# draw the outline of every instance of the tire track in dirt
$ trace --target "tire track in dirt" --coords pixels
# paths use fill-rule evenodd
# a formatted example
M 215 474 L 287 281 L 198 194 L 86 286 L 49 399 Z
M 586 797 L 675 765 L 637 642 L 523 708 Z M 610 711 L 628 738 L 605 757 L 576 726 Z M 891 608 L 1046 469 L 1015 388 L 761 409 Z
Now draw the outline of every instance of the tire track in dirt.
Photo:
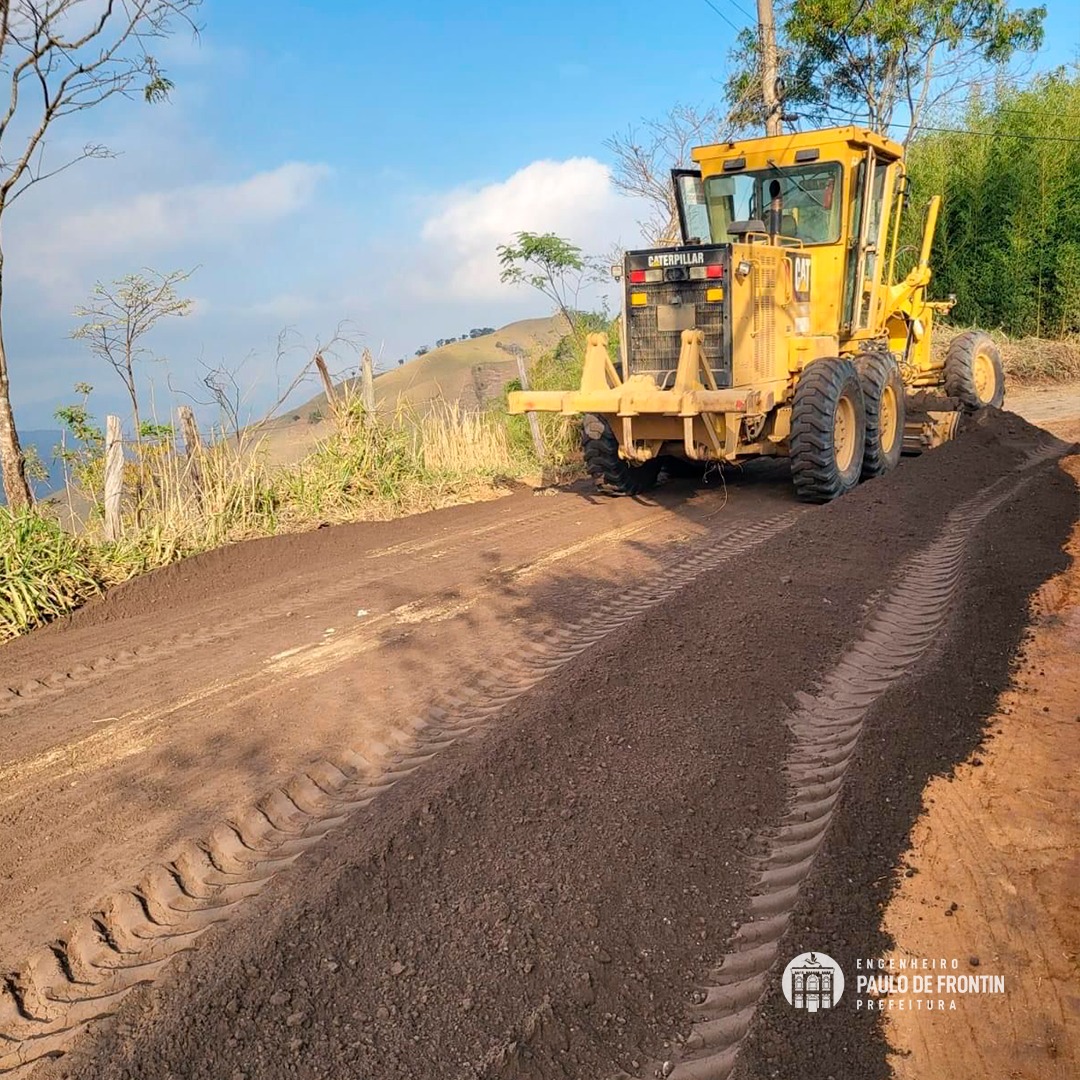
M 460 739 L 477 736 L 501 709 L 604 637 L 675 594 L 697 577 L 777 536 L 806 511 L 795 508 L 697 546 L 672 567 L 594 608 L 588 620 L 547 632 L 523 658 L 484 669 L 456 696 L 446 696 L 393 734 L 393 743 L 366 745 L 363 755 L 349 749 L 304 771 L 198 841 L 185 842 L 174 860 L 150 868 L 133 888 L 113 892 L 94 913 L 76 919 L 62 938 L 35 951 L 21 968 L 0 981 L 0 1074 L 22 1073 L 43 1058 L 60 1056 L 73 1038 L 91 1022 L 113 1012 L 130 989 L 154 980 L 172 957 L 194 947 L 204 930 L 228 917 L 246 899 L 257 894 L 277 874 L 348 817 Z
M 341 587 L 336 581 L 330 587 L 312 592 L 299 601 L 295 600 L 270 607 L 253 609 L 238 617 L 210 622 L 174 635 L 168 635 L 128 647 L 109 651 L 67 667 L 24 678 L 14 685 L 0 685 L 0 717 L 12 715 L 22 707 L 45 697 L 55 697 L 152 662 L 174 658 L 190 650 L 230 640 L 251 626 L 263 624 L 318 605 Z M 442 557 L 474 543 L 477 537 L 527 525 L 535 515 L 525 514 L 510 522 L 499 521 L 447 537 L 437 537 L 391 545 L 368 552 L 364 561 L 419 554 L 432 549 Z M 580 512 L 578 505 L 567 505 L 544 517 L 545 528 L 550 528 L 561 519 Z M 603 542 L 606 532 L 590 539 L 594 543 Z M 645 529 L 653 520 L 651 514 L 640 526 Z M 392 611 L 380 617 L 394 616 Z
M 1058 440 L 1044 440 L 1014 470 L 951 511 L 938 538 L 911 560 L 861 637 L 849 649 L 815 694 L 796 694 L 798 707 L 788 721 L 794 740 L 783 768 L 792 789 L 789 810 L 774 833 L 761 836 L 769 852 L 754 865 L 759 878 L 750 896 L 749 917 L 731 936 L 729 949 L 693 996 L 691 1033 L 682 1044 L 682 1059 L 656 1063 L 655 1075 L 680 1080 L 727 1080 L 733 1071 L 742 1042 L 749 1031 L 802 886 L 825 839 L 867 712 L 888 688 L 916 668 L 947 621 L 961 581 L 968 540 L 975 529 L 1002 504 L 1016 496 L 1032 478 L 1016 476 L 1063 454 L 1065 448 Z

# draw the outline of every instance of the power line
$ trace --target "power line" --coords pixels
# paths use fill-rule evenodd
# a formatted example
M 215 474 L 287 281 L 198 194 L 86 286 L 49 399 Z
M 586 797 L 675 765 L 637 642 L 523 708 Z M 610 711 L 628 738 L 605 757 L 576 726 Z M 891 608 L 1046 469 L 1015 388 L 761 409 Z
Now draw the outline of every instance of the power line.
M 732 5 L 743 15 L 752 22 L 756 22 L 756 15 L 753 15 L 749 12 L 736 0 L 731 0 Z
M 915 131 L 921 131 L 1012 139 L 1018 139 L 1027 141 L 1065 143 L 1074 144 L 1080 144 L 1080 138 L 1073 137 L 1042 135 L 1030 135 L 1007 132 L 986 132 L 969 130 L 918 125 Z M 906 127 L 902 124 L 889 124 L 888 127 Z
M 1045 135 L 1031 135 L 1001 131 L 991 132 L 956 128 L 933 126 L 918 124 L 916 131 L 953 134 L 995 138 L 1016 139 L 1027 141 L 1064 143 L 1069 144 L 1080 144 L 1080 138 L 1076 137 Z M 840 117 L 822 114 L 823 118 L 832 123 L 855 124 L 856 122 L 850 117 Z M 896 129 L 906 129 L 910 126 L 902 123 L 887 123 L 881 126 Z
M 732 20 L 711 0 L 704 0 L 704 2 L 732 28 L 738 33 L 741 33 L 744 28 L 739 26 Z

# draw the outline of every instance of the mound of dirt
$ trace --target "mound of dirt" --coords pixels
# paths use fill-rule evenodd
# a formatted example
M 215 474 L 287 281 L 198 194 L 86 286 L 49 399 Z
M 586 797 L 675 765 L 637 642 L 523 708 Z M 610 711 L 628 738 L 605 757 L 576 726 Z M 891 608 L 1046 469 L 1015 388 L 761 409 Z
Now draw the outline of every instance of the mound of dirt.
M 951 778 L 954 766 L 969 759 L 981 744 L 1000 693 L 1009 685 L 1013 663 L 1029 620 L 1028 601 L 1040 585 L 1068 563 L 1062 548 L 1077 513 L 1077 488 L 1071 478 L 1056 465 L 1039 472 L 1017 501 L 1005 505 L 976 536 L 966 567 L 966 586 L 930 664 L 883 695 L 870 712 L 836 818 L 800 899 L 780 952 L 787 959 L 814 947 L 835 959 L 854 984 L 861 960 L 886 956 L 898 946 L 882 926 L 883 913 L 905 874 L 917 872 L 903 861 L 912 830 L 921 813 L 924 789 L 933 776 Z M 887 1080 L 892 1077 L 882 1013 L 855 1008 L 853 991 L 832 1014 L 811 1015 L 790 1009 L 783 997 L 775 968 L 763 1003 L 732 1080 L 756 1080 L 762 1076 L 801 1080 L 810 1061 L 821 1075 Z M 953 445 L 985 448 L 992 457 L 1028 426 L 1007 414 L 980 417 L 969 438 Z M 1004 973 L 1007 984 L 1025 975 L 1019 968 L 995 966 L 985 944 L 968 934 L 961 955 L 940 953 L 969 971 L 969 956 L 983 956 L 982 972 Z M 939 895 L 937 910 L 926 917 L 963 922 L 975 888 Z M 961 1077 L 986 1075 L 974 1060 L 969 1071 L 935 1074 Z M 977 847 L 969 852 L 973 873 L 980 870 L 983 858 Z M 964 1023 L 951 1012 L 942 1021 Z M 961 822 L 950 818 L 949 828 L 961 828 Z M 960 1003 L 978 1009 L 979 1000 Z
M 952 507 L 1016 465 L 1044 434 L 1008 414 L 986 414 L 964 437 L 827 506 L 805 512 L 791 528 L 738 564 L 722 567 L 610 636 L 501 714 L 481 740 L 452 748 L 349 821 L 154 987 L 129 998 L 116 1018 L 45 1075 L 84 1078 L 302 1078 L 591 1077 L 638 1072 L 647 1060 L 676 1056 L 691 994 L 745 908 L 750 865 L 764 826 L 783 814 L 786 790 L 779 768 L 789 738 L 785 721 L 796 691 L 809 689 L 837 660 L 905 559 L 926 545 Z M 1007 507 L 990 521 L 1008 542 L 987 544 L 966 603 L 992 615 L 953 625 L 946 676 L 906 704 L 895 700 L 866 748 L 868 776 L 830 850 L 824 923 L 844 943 L 858 937 L 841 918 L 874 925 L 883 888 L 856 903 L 842 879 L 851 870 L 865 889 L 865 866 L 885 871 L 901 848 L 926 775 L 967 752 L 993 695 L 1005 683 L 1028 592 L 1059 564 L 1057 552 L 1073 515 L 1073 490 L 1046 464 L 1023 506 Z M 758 1043 L 756 1075 L 793 1075 L 810 1060 L 787 1042 Z M 815 1041 L 813 1060 L 821 1075 L 849 1076 L 847 1040 Z M 865 830 L 860 816 L 886 790 L 895 802 Z M 803 913 L 800 932 L 817 925 L 814 906 Z

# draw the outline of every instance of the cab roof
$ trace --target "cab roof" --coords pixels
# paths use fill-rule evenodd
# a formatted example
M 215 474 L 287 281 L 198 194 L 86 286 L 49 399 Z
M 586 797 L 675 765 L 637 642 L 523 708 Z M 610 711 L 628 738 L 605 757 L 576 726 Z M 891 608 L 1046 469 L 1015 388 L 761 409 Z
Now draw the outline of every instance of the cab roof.
M 795 164 L 800 161 L 841 159 L 853 150 L 864 150 L 870 146 L 886 159 L 902 159 L 905 150 L 901 144 L 869 129 L 850 125 L 780 135 L 737 140 L 694 148 L 691 153 L 692 160 L 700 164 L 705 172 L 738 171 L 744 168 L 751 169 L 767 165 L 770 159 L 778 164 Z M 746 158 L 741 165 L 733 164 L 740 158 Z

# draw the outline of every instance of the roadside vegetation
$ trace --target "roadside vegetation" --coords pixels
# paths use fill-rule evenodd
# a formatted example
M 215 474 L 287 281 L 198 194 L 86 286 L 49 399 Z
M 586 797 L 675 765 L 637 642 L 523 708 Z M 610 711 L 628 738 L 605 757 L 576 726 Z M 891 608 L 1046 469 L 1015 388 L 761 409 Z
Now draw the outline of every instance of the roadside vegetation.
M 155 568 L 228 543 L 350 521 L 385 519 L 493 496 L 537 466 L 497 414 L 472 412 L 442 402 L 421 416 L 402 408 L 390 415 L 368 412 L 354 394 L 337 401 L 334 430 L 297 464 L 271 470 L 258 435 L 230 438 L 224 433 L 188 457 L 170 427 L 158 425 L 154 434 L 128 446 L 119 538 L 106 537 L 103 498 L 103 436 L 86 403 L 62 411 L 77 421 L 68 427 L 66 503 L 84 508 L 82 527 L 74 534 L 62 528 L 48 504 L 22 510 L 0 509 L 0 642 L 69 612 L 108 587 Z
M 974 95 L 962 111 L 948 116 L 917 137 L 910 149 L 911 205 L 918 208 L 935 192 L 944 195 L 932 256 L 936 295 L 955 294 L 954 322 L 1001 331 L 1013 338 L 1080 340 L 1080 67 L 1040 76 L 1020 90 L 1005 82 L 992 84 Z

